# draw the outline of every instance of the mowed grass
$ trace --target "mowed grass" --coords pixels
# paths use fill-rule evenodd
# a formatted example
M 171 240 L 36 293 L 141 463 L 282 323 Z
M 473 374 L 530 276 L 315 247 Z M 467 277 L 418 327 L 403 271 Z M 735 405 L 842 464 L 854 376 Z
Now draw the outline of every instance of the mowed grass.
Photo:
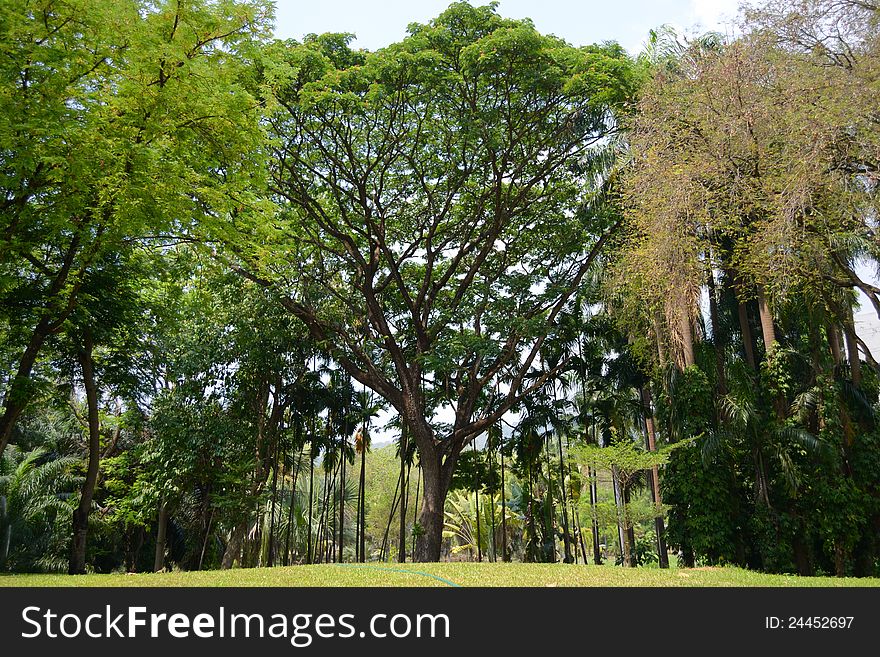
M 0 586 L 189 587 L 416 587 L 432 586 L 499 587 L 753 587 L 808 586 L 831 587 L 880 586 L 880 578 L 801 577 L 786 575 L 768 575 L 731 567 L 661 570 L 657 568 L 628 569 L 612 566 L 500 563 L 436 563 L 432 564 L 411 564 L 321 565 L 212 571 L 139 574 L 97 574 L 81 576 L 30 574 L 0 576 Z

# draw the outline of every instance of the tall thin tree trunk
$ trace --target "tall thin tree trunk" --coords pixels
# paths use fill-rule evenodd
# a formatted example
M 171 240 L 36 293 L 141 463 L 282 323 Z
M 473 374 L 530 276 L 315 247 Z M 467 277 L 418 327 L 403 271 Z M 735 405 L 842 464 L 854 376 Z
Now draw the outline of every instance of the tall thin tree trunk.
M 555 530 L 555 504 L 552 489 L 552 470 L 550 462 L 550 440 L 548 434 L 543 441 L 543 448 L 547 470 L 547 484 L 545 506 L 546 533 L 551 543 L 549 556 L 552 563 L 557 563 L 557 550 Z
M 168 519 L 167 507 L 164 501 L 160 501 L 158 510 L 157 527 L 157 533 L 155 555 L 153 571 L 158 572 L 164 570 L 165 553 L 167 529 L 167 517 Z
M 310 480 L 309 485 L 308 525 L 307 550 L 307 564 L 313 563 L 313 550 L 312 531 L 313 527 L 314 479 L 314 461 L 315 455 L 313 452 L 314 443 L 310 446 L 309 473 Z
M 653 331 L 656 342 L 658 356 L 658 360 L 661 370 L 665 369 L 667 362 L 666 346 L 664 343 L 664 334 L 662 317 L 659 310 L 654 312 L 653 325 Z M 581 343 L 581 353 L 583 353 L 583 347 Z M 584 379 L 584 373 L 582 373 L 581 378 Z M 586 389 L 582 385 L 582 390 Z
M 573 525 L 574 539 L 575 544 L 574 549 L 575 563 L 578 564 L 578 546 L 580 546 L 582 558 L 584 565 L 588 563 L 582 531 L 573 495 L 569 494 L 569 500 L 571 519 Z M 569 482 L 575 482 L 572 473 L 571 459 L 568 459 L 566 468 Z M 566 448 L 570 453 L 570 438 L 566 434 Z M 582 491 L 582 485 L 579 491 L 579 495 Z
M 720 321 L 719 320 L 719 313 L 716 287 L 714 273 L 710 262 L 707 271 L 707 281 L 709 302 L 710 318 L 710 322 L 712 333 L 712 341 L 716 364 L 717 387 L 719 395 L 723 396 L 727 394 L 727 389 L 725 371 L 725 365 L 724 348 L 725 344 Z
M 490 546 L 491 550 L 490 555 L 490 562 L 497 562 L 496 528 L 494 490 L 490 488 L 489 495 L 490 510 L 491 536 Z M 487 458 L 489 465 L 490 476 L 492 473 L 493 460 L 492 457 L 492 448 L 491 443 L 487 447 Z M 494 481 L 494 477 L 492 477 L 492 481 Z
M 417 485 L 415 498 L 413 508 L 413 527 L 415 528 L 418 520 L 419 504 L 419 498 L 421 483 L 421 466 L 419 462 L 417 470 Z M 411 549 L 413 554 L 415 554 L 415 548 L 417 535 L 414 530 L 412 540 L 412 545 Z
M 589 489 L 591 512 L 591 531 L 593 546 L 593 557 L 595 565 L 602 565 L 602 560 L 599 531 L 597 505 L 597 487 L 595 470 L 587 466 L 587 473 L 589 481 Z
M 221 569 L 228 569 L 232 567 L 236 560 L 241 560 L 242 547 L 249 523 L 246 520 L 239 523 L 233 530 L 230 536 L 230 539 L 226 546 L 221 562 Z
M 775 347 L 777 341 L 774 327 L 772 313 L 762 287 L 758 287 L 758 305 L 763 337 L 764 337 L 765 350 L 767 354 L 771 353 Z
M 500 447 L 501 486 L 501 504 L 502 544 L 502 561 L 506 562 L 509 560 L 507 550 L 507 534 L 506 511 L 506 498 L 505 475 L 504 446 L 502 437 L 502 443 Z
M 215 510 L 213 507 L 209 516 L 204 538 L 202 548 L 201 550 L 197 568 L 198 570 L 202 570 L 203 563 L 206 550 L 207 543 L 210 536 L 211 528 Z
M 622 486 L 624 505 L 624 514 L 627 540 L 629 545 L 629 566 L 632 567 L 639 565 L 639 560 L 636 546 L 633 522 L 630 521 L 628 513 L 630 501 L 630 490 L 628 486 Z
M 757 361 L 755 354 L 754 339 L 749 321 L 747 305 L 737 300 L 737 307 L 740 330 L 746 362 L 754 372 L 757 368 Z
M 338 546 L 338 562 L 343 563 L 344 535 L 344 498 L 345 492 L 346 470 L 345 463 L 346 459 L 345 455 L 345 451 L 343 448 L 341 458 L 339 506 L 338 512 L 339 518 L 338 537 L 339 535 Z
M 855 331 L 854 318 L 851 306 L 847 306 L 847 312 L 848 316 L 843 323 L 843 330 L 850 368 L 852 384 L 857 388 L 861 387 L 862 378 L 861 367 L 861 360 L 858 348 L 857 339 Z
M 529 535 L 529 541 L 526 547 L 525 562 L 538 562 L 537 556 L 538 550 L 536 542 L 537 534 L 535 526 L 534 513 L 533 482 L 532 463 L 528 461 L 527 468 L 527 493 L 526 516 L 526 525 Z
M 568 496 L 566 491 L 564 465 L 561 435 L 557 432 L 558 453 L 559 459 L 560 493 L 562 505 L 562 510 L 564 549 L 564 563 L 572 563 L 574 560 L 572 554 L 569 532 L 568 505 Z
M 275 522 L 278 487 L 277 489 L 280 449 L 280 440 L 281 430 L 276 432 L 275 438 L 275 442 L 272 483 L 270 521 L 267 555 L 267 566 L 272 568 L 275 564 Z
M 365 545 L 365 535 L 366 531 L 365 520 L 365 467 L 366 445 L 365 443 L 362 448 L 361 457 L 361 466 L 359 480 L 360 499 L 359 514 L 360 533 L 359 538 L 359 542 L 360 562 L 366 562 Z
M 832 322 L 827 325 L 828 340 L 832 356 L 832 360 L 835 366 L 840 365 L 842 361 L 842 354 L 838 329 Z
M 80 501 L 73 513 L 73 535 L 69 568 L 69 574 L 84 574 L 89 514 L 98 479 L 100 458 L 100 424 L 98 407 L 97 386 L 95 376 L 93 356 L 93 343 L 91 333 L 86 330 L 78 356 L 83 376 L 88 410 L 88 462 L 86 476 L 82 485 Z
M 400 476 L 401 486 L 401 491 L 400 495 L 401 499 L 399 518 L 398 561 L 403 564 L 406 560 L 406 516 L 408 497 L 409 481 L 408 472 L 406 469 L 406 460 L 408 449 L 408 438 L 405 423 L 401 433 L 401 441 L 400 446 L 401 452 L 400 456 L 401 460 Z
M 479 496 L 480 485 L 478 456 L 479 452 L 477 451 L 475 439 L 472 445 L 473 451 L 475 458 L 475 470 L 476 474 L 475 481 L 475 504 L 476 518 L 477 544 L 478 562 L 482 562 L 481 533 L 481 524 Z
M 380 553 L 380 559 L 384 561 L 386 559 L 386 555 L 390 555 L 389 541 L 390 527 L 393 521 L 394 515 L 400 502 L 400 498 L 402 497 L 401 482 L 401 472 L 397 479 L 396 487 L 392 499 L 393 500 L 391 509 L 389 513 Z
M 577 541 L 580 547 L 581 553 L 581 557 L 583 560 L 584 565 L 588 564 L 588 560 L 583 533 L 580 523 L 580 521 L 576 514 L 573 517 L 575 524 Z
M 679 321 L 679 327 L 681 343 L 681 368 L 683 369 L 695 365 L 694 338 L 690 312 L 685 310 L 681 314 Z
M 617 467 L 612 464 L 611 471 L 614 496 L 617 514 L 618 540 L 622 558 L 622 565 L 627 566 L 632 565 L 629 543 L 626 536 L 627 526 L 627 521 L 625 507 L 625 502 L 621 483 Z
M 659 484 L 659 468 L 655 463 L 649 473 L 649 481 L 651 496 L 655 509 L 654 520 L 658 554 L 658 560 L 660 568 L 669 568 L 668 552 L 664 537 L 665 531 L 662 509 L 662 501 Z M 656 452 L 656 437 L 650 390 L 644 385 L 640 390 L 640 394 L 647 441 L 647 447 L 650 452 Z

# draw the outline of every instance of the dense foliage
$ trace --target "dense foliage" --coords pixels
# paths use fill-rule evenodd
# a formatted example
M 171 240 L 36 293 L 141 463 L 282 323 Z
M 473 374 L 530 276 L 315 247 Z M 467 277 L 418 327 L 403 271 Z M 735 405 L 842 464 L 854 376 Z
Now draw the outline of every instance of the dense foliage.
M 869 272 L 880 263 L 877 233 L 880 150 L 880 7 L 850 0 L 775 0 L 742 15 L 738 37 L 709 34 L 690 42 L 659 28 L 636 59 L 612 42 L 578 48 L 486 7 L 459 2 L 397 43 L 375 52 L 352 49 L 347 34 L 310 35 L 301 42 L 271 40 L 271 5 L 261 0 L 9 0 L 0 9 L 0 296 L 0 569 L 15 571 L 140 571 L 400 559 L 659 564 L 735 564 L 765 571 L 868 576 L 880 570 L 880 370 L 853 317 L 860 299 L 880 314 L 880 293 Z

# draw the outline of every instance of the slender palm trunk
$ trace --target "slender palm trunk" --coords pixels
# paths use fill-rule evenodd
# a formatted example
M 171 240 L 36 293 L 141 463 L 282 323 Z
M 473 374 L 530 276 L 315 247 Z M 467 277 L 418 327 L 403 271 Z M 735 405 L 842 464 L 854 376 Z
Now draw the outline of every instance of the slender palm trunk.
M 365 520 L 365 467 L 366 445 L 363 445 L 361 453 L 361 464 L 359 480 L 359 509 L 358 513 L 359 521 L 359 553 L 361 562 L 366 562 L 365 543 L 365 535 L 366 531 Z
M 574 560 L 572 553 L 569 529 L 568 508 L 568 498 L 565 486 L 565 474 L 561 435 L 557 433 L 558 452 L 559 460 L 560 494 L 562 506 L 563 538 L 564 540 L 564 563 L 572 563 Z
M 313 563 L 313 520 L 314 490 L 314 442 L 310 448 L 309 463 L 309 489 L 307 541 L 307 564 Z
M 546 555 L 552 563 L 557 563 L 557 550 L 555 528 L 555 505 L 552 487 L 552 470 L 550 460 L 549 433 L 543 441 L 543 448 L 547 470 L 547 482 L 545 506 L 545 514 L 546 534 L 550 544 Z
M 591 525 L 593 548 L 593 554 L 594 564 L 601 565 L 602 561 L 599 531 L 597 505 L 597 489 L 596 474 L 594 470 L 587 466 L 587 474 L 589 481 L 589 492 L 591 511 Z
M 505 467 L 503 446 L 503 440 L 500 450 L 501 484 L 501 509 L 502 539 L 502 561 L 506 562 L 509 560 L 507 552 L 507 534 L 506 511 Z
M 617 466 L 612 465 L 611 469 L 614 497 L 617 510 L 617 522 L 619 546 L 623 565 L 628 566 L 632 565 L 631 561 L 630 546 L 627 535 L 627 522 L 624 496 Z
M 339 505 L 338 514 L 339 518 L 338 537 L 338 562 L 343 563 L 344 535 L 344 501 L 346 474 L 345 459 L 344 449 L 341 458 L 340 473 L 339 496 Z
M 475 440 L 472 444 L 472 446 L 475 458 L 476 469 L 475 486 L 474 490 L 475 496 L 476 525 L 477 537 L 477 546 L 478 562 L 482 562 L 481 533 L 481 524 L 480 511 L 479 492 L 480 488 L 479 467 L 476 457 L 478 456 L 478 453 Z
M 580 546 L 584 564 L 586 564 L 587 560 L 585 548 L 579 520 L 573 497 L 570 490 L 568 492 L 568 507 L 570 510 L 574 544 L 574 560 L 577 565 L 578 561 L 578 546 Z M 568 481 L 573 483 L 574 479 L 572 475 L 571 459 L 568 459 L 566 466 Z M 570 440 L 568 435 L 566 435 L 566 450 L 570 453 Z
M 660 568 L 669 568 L 667 547 L 665 541 L 665 530 L 662 512 L 662 501 L 659 484 L 659 469 L 656 463 L 648 474 L 650 491 L 655 510 L 654 522 L 658 556 L 658 561 Z M 650 390 L 646 387 L 641 387 L 639 391 L 642 405 L 643 417 L 645 428 L 647 447 L 650 452 L 656 452 L 656 437 L 654 421 L 651 403 L 651 397 Z
M 496 530 L 494 488 L 494 486 L 489 489 L 489 505 L 491 529 L 490 536 L 491 537 L 490 546 L 491 550 L 490 555 L 490 562 L 497 562 Z M 492 482 L 494 483 L 492 453 L 493 455 L 493 448 L 490 437 L 489 443 L 487 446 L 487 458 L 489 466 L 489 470 Z

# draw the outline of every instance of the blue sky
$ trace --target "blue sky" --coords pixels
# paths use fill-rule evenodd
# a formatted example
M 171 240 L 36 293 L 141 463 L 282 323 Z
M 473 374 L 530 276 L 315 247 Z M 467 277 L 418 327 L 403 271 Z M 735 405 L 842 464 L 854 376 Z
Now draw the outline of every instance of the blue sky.
M 730 31 L 729 19 L 736 14 L 738 0 L 615 0 L 598 2 L 590 0 L 501 0 L 498 11 L 502 15 L 513 18 L 531 18 L 539 31 L 560 36 L 576 46 L 610 40 L 616 40 L 633 53 L 638 52 L 650 29 L 666 23 L 687 31 L 699 24 L 704 30 Z M 350 32 L 357 35 L 356 47 L 374 50 L 399 40 L 406 35 L 406 26 L 412 22 L 426 22 L 441 13 L 452 0 L 276 0 L 276 37 L 299 39 L 307 33 Z M 474 4 L 486 4 L 489 0 L 473 0 Z

